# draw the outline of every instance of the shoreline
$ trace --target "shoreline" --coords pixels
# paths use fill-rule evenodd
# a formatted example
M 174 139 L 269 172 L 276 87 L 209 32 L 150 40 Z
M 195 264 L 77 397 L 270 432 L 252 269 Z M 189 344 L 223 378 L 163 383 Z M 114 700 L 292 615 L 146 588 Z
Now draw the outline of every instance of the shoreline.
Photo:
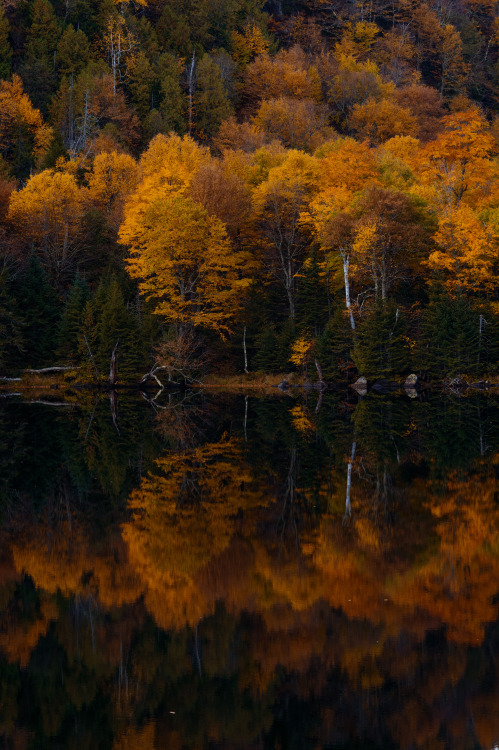
M 63 377 L 52 375 L 30 375 L 25 377 L 0 379 L 0 395 L 31 395 L 52 393 L 60 398 L 64 394 L 71 395 L 98 391 L 103 393 L 125 391 L 167 392 L 180 389 L 234 392 L 249 391 L 269 394 L 298 392 L 324 394 L 330 391 L 347 390 L 362 396 L 370 392 L 381 394 L 404 392 L 413 397 L 427 391 L 436 391 L 452 393 L 462 393 L 467 391 L 496 392 L 499 388 L 499 375 L 477 380 L 467 375 L 435 381 L 418 381 L 415 388 L 404 386 L 405 378 L 395 379 L 370 379 L 364 385 L 356 386 L 355 382 L 339 381 L 312 382 L 294 373 L 265 374 L 261 373 L 249 373 L 225 376 L 219 375 L 208 375 L 204 381 L 189 384 L 175 383 L 164 383 L 162 389 L 153 381 L 139 382 L 118 382 L 112 385 L 105 382 L 89 382 L 72 381 Z

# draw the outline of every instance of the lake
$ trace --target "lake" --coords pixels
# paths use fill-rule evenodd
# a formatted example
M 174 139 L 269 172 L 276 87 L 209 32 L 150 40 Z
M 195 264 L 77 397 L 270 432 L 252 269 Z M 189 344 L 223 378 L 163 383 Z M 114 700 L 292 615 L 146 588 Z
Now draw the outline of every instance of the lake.
M 14 750 L 56 748 L 129 750 L 243 748 L 493 749 L 499 744 L 499 400 L 490 394 L 366 395 L 335 391 L 320 396 L 296 391 L 265 397 L 184 392 L 145 397 L 83 393 L 58 403 L 30 403 L 14 397 L 0 400 L 0 746 Z

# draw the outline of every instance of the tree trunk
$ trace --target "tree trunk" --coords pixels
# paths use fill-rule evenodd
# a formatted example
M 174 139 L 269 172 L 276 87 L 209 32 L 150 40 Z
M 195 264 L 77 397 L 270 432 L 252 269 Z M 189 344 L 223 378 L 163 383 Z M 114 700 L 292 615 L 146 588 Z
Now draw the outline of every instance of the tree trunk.
M 116 363 L 117 357 L 116 355 L 119 343 L 119 338 L 114 347 L 111 355 L 110 372 L 109 379 L 110 385 L 114 385 L 116 381 Z
M 193 117 L 193 108 L 194 86 L 195 57 L 195 51 L 193 51 L 192 59 L 190 65 L 188 69 L 188 97 L 189 101 L 188 116 L 188 133 L 190 136 L 192 131 Z
M 247 350 L 246 345 L 246 326 L 244 326 L 243 337 L 243 342 L 244 362 L 244 371 L 247 375 L 248 371 Z
M 356 447 L 356 440 L 352 444 L 351 456 L 348 464 L 347 475 L 346 498 L 345 507 L 344 522 L 346 519 L 351 517 L 351 482 L 352 466 L 355 455 Z
M 355 323 L 351 306 L 350 296 L 349 279 L 349 256 L 347 253 L 341 252 L 343 263 L 344 281 L 345 289 L 346 307 L 349 314 L 350 323 L 352 331 L 355 331 Z

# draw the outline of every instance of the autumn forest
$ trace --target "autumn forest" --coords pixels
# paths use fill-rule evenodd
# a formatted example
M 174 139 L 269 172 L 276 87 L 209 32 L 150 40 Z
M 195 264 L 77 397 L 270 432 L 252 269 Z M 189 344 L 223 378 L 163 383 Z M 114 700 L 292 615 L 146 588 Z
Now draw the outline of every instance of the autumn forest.
M 268 0 L 4 0 L 0 9 L 0 366 L 3 375 L 16 375 L 25 368 L 74 367 L 79 379 L 97 383 L 108 378 L 110 358 L 117 352 L 118 381 L 131 381 L 157 367 L 173 381 L 198 379 L 203 373 L 292 372 L 316 378 L 315 361 L 327 380 L 344 381 L 357 377 L 401 377 L 413 371 L 435 380 L 464 373 L 473 377 L 497 376 L 499 344 L 499 22 L 493 0 Z

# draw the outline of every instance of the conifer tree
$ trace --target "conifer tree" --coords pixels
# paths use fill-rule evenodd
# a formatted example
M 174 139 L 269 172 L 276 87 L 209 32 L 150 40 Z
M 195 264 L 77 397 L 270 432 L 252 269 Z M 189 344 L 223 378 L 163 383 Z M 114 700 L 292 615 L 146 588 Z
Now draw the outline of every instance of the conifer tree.
M 24 324 L 23 328 L 24 356 L 26 364 L 35 367 L 51 366 L 54 362 L 57 339 L 54 333 L 58 325 L 60 314 L 60 305 L 57 295 L 51 286 L 46 272 L 34 252 L 31 256 L 25 278 L 20 280 L 15 290 L 18 303 L 18 309 L 23 311 Z
M 200 61 L 197 70 L 197 88 L 195 96 L 195 113 L 196 131 L 202 138 L 211 138 L 218 130 L 222 121 L 232 114 L 232 108 L 223 82 L 221 70 L 214 60 L 206 53 Z
M 423 334 L 419 349 L 420 367 L 435 377 L 451 376 L 463 372 L 472 373 L 480 366 L 480 314 L 475 310 L 471 301 L 462 293 L 452 296 L 437 282 L 433 282 L 430 291 L 430 300 L 423 319 Z
M 403 315 L 393 300 L 383 304 L 378 303 L 358 328 L 352 354 L 352 358 L 359 372 L 365 376 L 384 377 L 409 371 L 411 367 L 409 352 Z
M 170 54 L 166 53 L 159 58 L 157 69 L 157 75 L 159 82 L 160 93 L 161 99 L 160 110 L 162 117 L 162 132 L 166 133 L 173 131 L 179 134 L 183 134 L 187 131 L 186 116 L 188 107 L 187 98 L 180 85 L 181 67 L 180 61 Z
M 70 361 L 75 361 L 77 356 L 78 346 L 78 338 L 82 324 L 84 308 L 90 297 L 90 291 L 86 280 L 78 272 L 72 287 L 67 298 L 60 322 L 58 333 L 58 355 Z
M 9 38 L 9 33 L 10 29 L 9 24 L 3 5 L 0 5 L 0 79 L 6 79 L 10 78 L 12 54 L 12 49 Z
M 22 334 L 23 320 L 17 307 L 16 302 L 12 295 L 8 281 L 6 272 L 5 270 L 0 273 L 0 367 L 7 368 L 12 366 L 24 351 Z
M 32 11 L 32 22 L 28 33 L 27 42 L 27 55 L 29 59 L 41 61 L 54 65 L 54 54 L 57 48 L 60 35 L 59 25 L 52 5 L 49 0 L 34 0 Z

